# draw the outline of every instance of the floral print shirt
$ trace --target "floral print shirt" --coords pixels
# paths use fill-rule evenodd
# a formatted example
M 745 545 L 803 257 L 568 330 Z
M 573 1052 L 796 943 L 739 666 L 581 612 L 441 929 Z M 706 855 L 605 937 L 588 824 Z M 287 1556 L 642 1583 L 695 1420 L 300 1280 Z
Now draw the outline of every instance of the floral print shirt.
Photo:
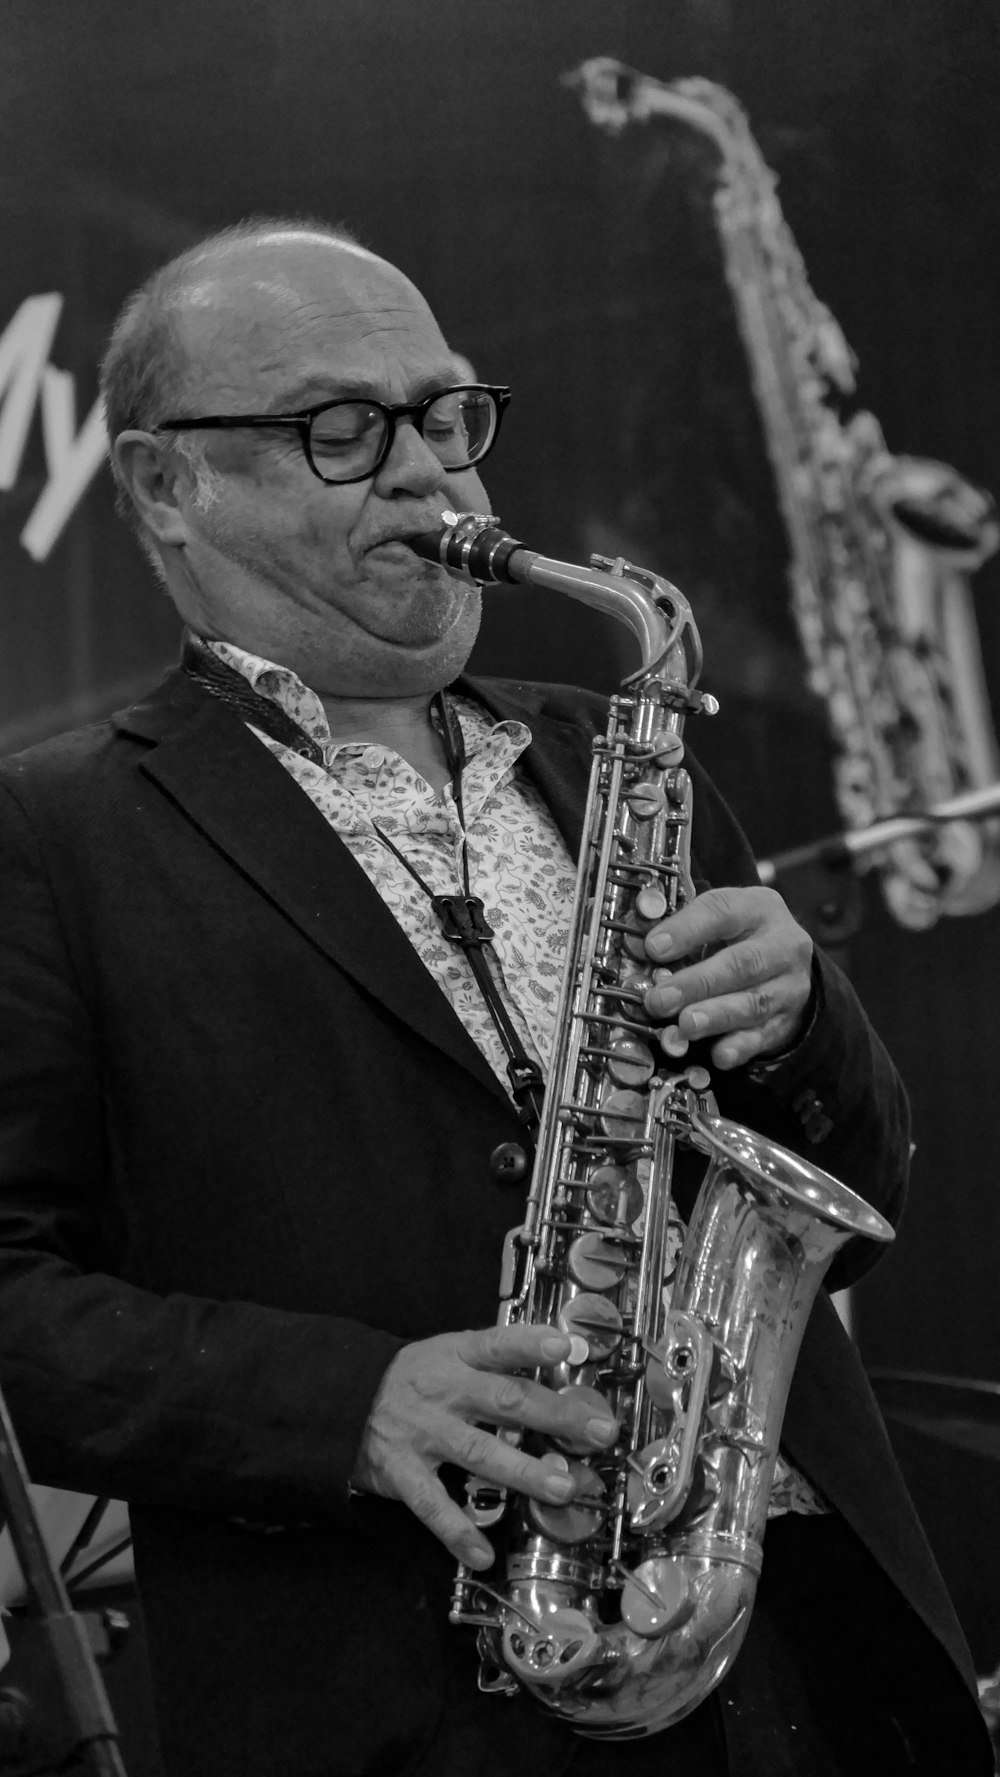
M 220 660 L 242 672 L 256 690 L 276 701 L 322 751 L 323 765 L 316 764 L 254 727 L 253 731 L 307 793 L 365 871 L 507 1091 L 507 1056 L 464 952 L 444 938 L 422 888 L 374 830 L 379 827 L 435 894 L 463 892 L 463 844 L 466 848 L 471 892 L 480 896 L 495 936 L 486 953 L 507 1009 L 529 1056 L 548 1072 L 576 871 L 554 819 L 532 783 L 513 767 L 531 740 L 530 730 L 520 721 L 497 722 L 472 701 L 450 695 L 449 704 L 461 727 L 466 756 L 461 778 L 464 834 L 451 786 L 441 799 L 414 767 L 382 744 L 333 740 L 321 700 L 292 672 L 225 643 L 209 644 Z
M 463 950 L 444 939 L 424 891 L 376 832 L 377 825 L 435 893 L 463 892 L 462 846 L 466 846 L 471 892 L 480 896 L 495 936 L 486 953 L 507 1010 L 530 1057 L 548 1074 L 576 874 L 572 860 L 547 805 L 517 762 L 531 741 L 530 729 L 519 721 L 496 722 L 474 701 L 450 694 L 449 705 L 461 728 L 465 757 L 460 779 L 464 832 L 451 786 L 441 798 L 414 767 L 385 745 L 333 739 L 321 699 L 290 670 L 224 642 L 206 641 L 220 660 L 241 673 L 258 693 L 273 700 L 320 749 L 323 764 L 317 764 L 250 724 L 253 733 L 276 757 L 322 813 L 366 873 L 507 1091 L 507 1056 Z M 779 1456 L 767 1515 L 828 1510 L 809 1482 Z M 669 1227 L 669 1261 L 674 1265 L 686 1230 L 679 1219 Z

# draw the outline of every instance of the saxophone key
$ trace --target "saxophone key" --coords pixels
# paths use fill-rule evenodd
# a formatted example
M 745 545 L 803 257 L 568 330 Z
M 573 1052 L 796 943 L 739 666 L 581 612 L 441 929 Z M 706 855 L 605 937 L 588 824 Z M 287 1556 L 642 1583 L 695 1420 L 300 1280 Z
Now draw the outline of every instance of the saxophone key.
M 664 1053 L 673 1060 L 682 1059 L 689 1049 L 689 1040 L 680 1031 L 678 1026 L 674 1023 L 662 1026 L 657 1033 L 657 1040 Z M 673 971 L 665 965 L 659 965 L 653 969 L 650 981 L 651 987 L 661 987 L 669 984 Z
M 684 742 L 679 734 L 666 730 L 662 730 L 651 738 L 649 745 L 654 764 L 660 769 L 678 765 L 685 754 Z
M 559 1328 L 570 1337 L 573 1344 L 570 1356 L 566 1361 L 570 1366 L 579 1368 L 585 1363 L 602 1361 L 618 1348 L 623 1334 L 623 1321 L 618 1309 L 605 1296 L 586 1291 L 575 1296 L 564 1305 L 558 1317 Z
M 635 1089 L 621 1088 L 612 1091 L 603 1099 L 600 1108 L 600 1121 L 602 1129 L 609 1137 L 630 1138 L 637 1143 L 641 1141 L 644 1132 L 647 1109 L 647 1096 Z
M 644 1193 L 634 1170 L 611 1162 L 599 1167 L 588 1176 L 586 1201 L 589 1210 L 597 1220 L 609 1224 L 632 1226 L 641 1213 L 644 1205 Z
M 569 1546 L 589 1541 L 601 1532 L 604 1521 L 604 1512 L 576 1504 L 560 1507 L 532 1499 L 528 1503 L 528 1514 L 535 1529 L 551 1541 Z
M 655 922 L 665 918 L 669 908 L 668 896 L 661 882 L 655 881 L 644 885 L 636 894 L 635 903 L 635 910 L 642 919 Z
M 603 1487 L 595 1473 L 579 1460 L 566 1465 L 581 1491 L 577 1497 L 564 1506 L 532 1498 L 527 1500 L 528 1515 L 537 1529 L 549 1539 L 564 1544 L 574 1544 L 587 1541 L 601 1532 L 606 1514 L 606 1509 L 601 1498 Z
M 691 782 L 690 775 L 686 769 L 679 769 L 670 773 L 665 786 L 665 793 L 667 801 L 673 809 L 683 808 L 686 804 L 691 792 Z
M 532 1633 L 520 1622 L 507 1628 L 504 1635 L 504 1654 L 510 1668 L 524 1678 L 555 1687 L 590 1665 L 602 1663 L 601 1646 L 595 1625 L 584 1611 L 566 1607 L 549 1612 Z
M 487 1529 L 495 1527 L 504 1517 L 506 1510 L 506 1490 L 496 1488 L 489 1491 L 481 1490 L 473 1497 L 471 1493 L 464 1509 L 466 1514 L 479 1529 Z
M 655 1070 L 654 1055 L 646 1042 L 622 1032 L 615 1032 L 612 1037 L 607 1054 L 607 1072 L 616 1085 L 637 1088 L 645 1085 L 651 1078 Z
M 658 784 L 645 780 L 637 784 L 625 794 L 625 802 L 631 814 L 637 821 L 644 822 L 650 821 L 663 812 L 666 806 L 667 798 L 664 789 Z
M 696 1603 L 690 1579 L 681 1562 L 670 1557 L 658 1556 L 644 1561 L 632 1572 L 627 1574 L 621 1597 L 621 1618 L 633 1632 L 647 1639 L 657 1638 L 683 1626 L 694 1614 Z
M 631 1530 L 636 1533 L 646 1534 L 664 1527 L 676 1514 L 683 1502 L 690 1477 L 684 1468 L 683 1425 L 679 1425 L 672 1435 L 658 1439 L 629 1460 L 628 1503 Z
M 601 1425 L 614 1424 L 615 1415 L 606 1398 L 600 1390 L 585 1383 L 576 1382 L 565 1385 L 557 1391 L 562 1396 L 572 1395 L 575 1401 L 583 1401 L 584 1411 L 590 1413 L 593 1421 Z M 598 1440 L 592 1440 L 587 1431 L 581 1430 L 578 1434 L 570 1433 L 550 1438 L 552 1445 L 573 1455 L 587 1455 L 593 1457 L 598 1446 Z M 610 1445 L 601 1438 L 600 1445 L 603 1454 L 607 1455 Z M 589 1467 L 586 1473 L 594 1474 Z
M 651 928 L 650 922 L 640 915 L 636 907 L 628 913 L 624 921 L 608 922 L 610 928 L 619 931 L 622 936 L 622 948 L 634 961 L 648 962 L 644 939 Z
M 566 1259 L 570 1276 L 586 1290 L 607 1291 L 619 1286 L 628 1269 L 628 1259 L 620 1244 L 597 1232 L 585 1232 L 572 1242 Z

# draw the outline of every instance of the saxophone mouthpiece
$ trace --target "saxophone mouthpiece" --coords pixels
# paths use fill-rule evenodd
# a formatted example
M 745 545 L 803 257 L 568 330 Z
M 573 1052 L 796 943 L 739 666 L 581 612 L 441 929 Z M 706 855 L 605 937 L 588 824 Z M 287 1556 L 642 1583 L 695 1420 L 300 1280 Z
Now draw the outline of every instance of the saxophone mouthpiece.
M 504 531 L 498 518 L 491 514 L 446 512 L 442 512 L 442 528 L 408 538 L 410 547 L 424 559 L 438 562 L 472 582 L 519 583 L 525 579 L 530 556 L 522 544 Z

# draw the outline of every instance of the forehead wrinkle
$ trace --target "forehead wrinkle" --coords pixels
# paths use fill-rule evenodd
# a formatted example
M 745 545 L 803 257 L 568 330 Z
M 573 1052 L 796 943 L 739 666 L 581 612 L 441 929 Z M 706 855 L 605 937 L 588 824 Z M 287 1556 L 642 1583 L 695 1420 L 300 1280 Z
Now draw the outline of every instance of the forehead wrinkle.
M 362 400 L 387 401 L 390 394 L 384 380 L 364 373 L 354 373 L 347 369 L 335 372 L 324 366 L 279 385 L 268 398 L 273 404 L 267 410 L 277 412 L 287 407 L 293 411 L 319 400 L 356 397 Z M 454 365 L 444 365 L 433 371 L 425 371 L 412 379 L 406 392 L 416 400 L 461 380 Z
M 355 334 L 360 341 L 382 332 L 400 332 L 418 323 L 440 335 L 432 313 L 422 298 L 410 301 L 373 300 L 371 293 L 356 294 L 348 290 L 305 295 L 296 283 L 280 275 L 277 279 L 262 278 L 245 281 L 240 287 L 220 278 L 208 278 L 174 292 L 169 302 L 181 326 L 186 313 L 194 324 L 215 319 L 219 325 L 211 330 L 221 346 L 227 343 L 225 329 L 230 319 L 239 322 L 244 337 L 268 333 L 276 327 L 308 331 L 322 325 L 347 326 L 360 322 Z
M 307 299 L 288 307 L 283 313 L 243 311 L 240 335 L 231 339 L 226 334 L 227 314 L 214 310 L 218 324 L 212 331 L 215 346 L 224 349 L 228 343 L 239 353 L 254 349 L 258 366 L 276 368 L 287 366 L 289 359 L 306 349 L 311 357 L 316 353 L 316 335 L 329 328 L 331 355 L 364 347 L 373 342 L 414 334 L 414 311 L 407 307 L 373 310 L 369 304 L 336 310 L 325 300 Z M 430 310 L 417 315 L 427 346 L 444 360 L 451 355 Z
M 287 276 L 284 267 L 268 267 L 260 274 L 234 278 L 210 274 L 176 294 L 185 312 L 177 317 L 187 338 L 189 367 L 201 386 L 200 396 L 218 403 L 223 394 L 242 409 L 250 402 L 266 411 L 294 409 L 356 390 L 362 398 L 389 399 L 399 371 L 416 397 L 433 384 L 462 380 L 430 307 L 416 288 L 394 280 L 338 275 L 311 289 L 301 277 Z

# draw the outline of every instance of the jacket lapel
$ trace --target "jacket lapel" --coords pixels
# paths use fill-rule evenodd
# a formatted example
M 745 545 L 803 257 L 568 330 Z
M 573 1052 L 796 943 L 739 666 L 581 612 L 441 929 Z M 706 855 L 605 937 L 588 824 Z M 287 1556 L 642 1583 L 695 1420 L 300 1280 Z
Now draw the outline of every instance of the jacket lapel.
M 181 672 L 173 672 L 148 698 L 113 718 L 120 730 L 150 743 L 139 765 L 214 845 L 226 853 L 238 869 L 328 957 L 403 1022 L 468 1071 L 497 1096 L 509 1103 L 496 1077 L 366 875 L 320 813 L 269 751 L 250 733 L 239 716 Z

